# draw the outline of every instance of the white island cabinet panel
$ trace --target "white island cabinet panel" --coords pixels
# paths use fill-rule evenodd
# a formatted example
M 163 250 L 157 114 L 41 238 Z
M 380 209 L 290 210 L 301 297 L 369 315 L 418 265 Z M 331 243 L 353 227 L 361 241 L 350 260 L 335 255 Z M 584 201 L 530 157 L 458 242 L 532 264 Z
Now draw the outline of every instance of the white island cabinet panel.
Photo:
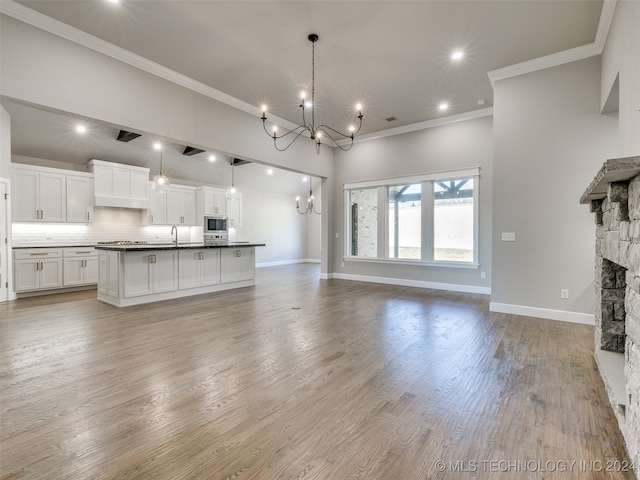
M 236 249 L 226 249 L 221 252 L 221 283 L 231 283 L 254 279 L 255 275 L 255 249 L 238 248 Z
M 212 246 L 144 247 L 140 249 L 133 247 L 96 247 L 99 252 L 98 293 L 98 300 L 120 307 L 140 304 L 251 286 L 255 285 L 255 246 L 265 246 L 257 243 L 234 246 Z
M 124 291 L 125 297 L 131 297 L 161 293 L 177 290 L 177 251 L 159 251 L 127 252 L 124 256 Z
M 179 288 L 183 290 L 186 289 L 207 286 L 216 285 L 220 283 L 220 254 L 219 250 L 209 249 L 201 250 L 187 250 L 179 252 Z

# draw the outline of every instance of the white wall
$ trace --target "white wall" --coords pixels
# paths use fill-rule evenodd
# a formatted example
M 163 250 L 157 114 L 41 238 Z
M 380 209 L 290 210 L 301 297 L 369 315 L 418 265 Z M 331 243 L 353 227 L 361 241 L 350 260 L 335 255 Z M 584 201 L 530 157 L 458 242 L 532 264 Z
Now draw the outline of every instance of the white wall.
M 370 276 L 477 287 L 489 290 L 491 279 L 491 231 L 492 215 L 491 210 L 492 188 L 492 117 L 476 119 L 385 138 L 359 143 L 347 152 L 336 152 L 335 178 L 334 185 L 336 198 L 331 231 L 339 233 L 339 239 L 333 238 L 335 254 L 333 268 L 338 274 Z M 461 269 L 430 266 L 415 266 L 347 261 L 341 266 L 345 254 L 344 247 L 344 199 L 342 194 L 344 183 L 461 169 L 480 166 L 481 171 L 479 185 L 479 269 Z M 486 272 L 486 278 L 482 280 L 480 272 Z
M 631 0 L 617 0 L 614 14 L 602 57 L 601 90 L 601 105 L 605 102 L 617 77 L 619 76 L 619 122 L 618 153 L 615 157 L 635 156 L 640 154 L 640 2 Z
M 266 243 L 265 247 L 256 248 L 256 263 L 261 264 L 267 264 L 290 263 L 304 259 L 306 255 L 306 228 L 305 219 L 295 211 L 295 204 L 291 196 L 287 195 L 242 189 L 243 213 L 242 227 L 236 229 L 236 240 Z
M 494 134 L 493 261 L 492 308 L 501 308 L 499 304 L 589 314 L 593 313 L 594 219 L 587 206 L 579 204 L 579 198 L 593 178 L 605 159 L 616 156 L 617 119 L 600 114 L 600 56 L 587 59 L 499 81 L 494 84 Z M 516 232 L 516 242 L 501 242 L 501 232 Z M 567 301 L 560 298 L 560 289 L 569 289 L 570 297 Z M 543 317 L 543 311 L 529 311 Z
M 11 121 L 10 116 L 6 110 L 0 106 L 0 178 L 11 179 L 11 174 L 10 170 L 11 162 Z

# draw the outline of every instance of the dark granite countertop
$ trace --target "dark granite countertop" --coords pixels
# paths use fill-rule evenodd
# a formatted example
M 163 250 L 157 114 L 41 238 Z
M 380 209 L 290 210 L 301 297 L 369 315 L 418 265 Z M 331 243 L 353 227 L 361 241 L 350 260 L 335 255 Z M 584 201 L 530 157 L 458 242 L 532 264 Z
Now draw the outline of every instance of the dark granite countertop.
M 48 245 L 26 246 L 12 246 L 12 249 L 24 249 L 45 248 L 92 248 L 96 246 L 93 244 L 82 244 L 62 245 L 55 244 L 53 245 Z
M 229 242 L 229 243 L 214 245 L 206 245 L 203 243 L 189 243 L 179 244 L 177 247 L 172 244 L 147 244 L 125 245 L 96 245 L 95 248 L 99 250 L 104 250 L 126 252 L 142 251 L 194 249 L 213 248 L 232 248 L 255 247 L 267 246 L 263 243 L 239 242 Z

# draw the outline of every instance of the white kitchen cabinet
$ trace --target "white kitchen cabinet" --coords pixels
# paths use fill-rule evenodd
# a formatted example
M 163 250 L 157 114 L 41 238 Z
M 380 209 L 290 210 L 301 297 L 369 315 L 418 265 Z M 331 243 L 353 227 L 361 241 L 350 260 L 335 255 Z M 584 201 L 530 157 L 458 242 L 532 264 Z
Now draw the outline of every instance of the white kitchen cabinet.
M 92 221 L 93 209 L 93 177 L 89 174 L 81 175 L 66 175 L 66 221 L 69 223 L 89 223 Z
M 227 211 L 226 190 L 224 189 L 209 187 L 197 187 L 195 191 L 196 195 L 196 214 L 198 225 L 202 225 L 202 220 L 205 215 L 227 215 Z
M 20 292 L 58 288 L 63 286 L 63 279 L 62 274 L 63 270 L 62 253 L 62 249 L 24 249 L 14 250 L 14 288 L 16 292 Z
M 94 159 L 88 163 L 90 171 L 94 174 L 94 201 L 96 206 L 149 209 L 149 169 L 103 161 Z
M 235 198 L 231 199 L 227 199 L 227 207 L 229 223 L 229 228 L 236 228 L 242 226 L 242 193 L 236 193 Z
M 193 187 L 171 185 L 166 193 L 166 202 L 167 224 L 172 225 L 196 225 L 196 219 L 195 192 Z
M 59 173 L 57 169 L 49 169 L 44 167 L 22 166 L 12 167 L 12 184 L 15 197 L 12 203 L 12 219 L 16 222 L 66 222 L 66 176 Z
M 179 289 L 186 289 L 220 284 L 220 251 L 217 249 L 212 249 L 194 250 L 190 249 L 179 252 Z
M 155 251 L 128 252 L 124 257 L 124 270 L 125 274 L 124 283 L 124 297 L 133 297 L 168 292 L 177 290 L 178 286 L 178 252 L 174 251 L 154 250 Z
M 98 255 L 94 248 L 65 248 L 63 251 L 63 286 L 72 286 L 89 285 L 98 283 Z
M 167 196 L 166 192 L 161 192 L 151 189 L 150 192 L 150 206 L 148 214 L 148 223 L 154 225 L 167 225 Z
M 104 251 L 100 251 L 98 257 L 99 266 L 98 283 L 98 291 L 99 295 L 104 295 L 115 298 L 119 297 L 119 288 L 120 284 L 119 279 L 119 252 Z
M 229 283 L 255 279 L 255 248 L 226 248 L 221 250 L 221 283 Z

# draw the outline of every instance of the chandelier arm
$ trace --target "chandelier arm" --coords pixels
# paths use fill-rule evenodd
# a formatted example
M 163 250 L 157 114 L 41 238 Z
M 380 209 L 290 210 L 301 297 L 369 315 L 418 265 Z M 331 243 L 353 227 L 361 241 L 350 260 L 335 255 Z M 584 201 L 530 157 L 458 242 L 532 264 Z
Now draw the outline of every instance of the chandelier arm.
M 284 148 L 280 148 L 277 144 L 277 140 L 279 140 L 290 134 L 295 132 L 295 130 L 290 131 L 280 137 L 272 137 L 274 142 L 274 146 L 277 150 L 282 152 L 287 150 L 306 130 L 307 129 L 304 129 L 297 133 L 297 134 Z

